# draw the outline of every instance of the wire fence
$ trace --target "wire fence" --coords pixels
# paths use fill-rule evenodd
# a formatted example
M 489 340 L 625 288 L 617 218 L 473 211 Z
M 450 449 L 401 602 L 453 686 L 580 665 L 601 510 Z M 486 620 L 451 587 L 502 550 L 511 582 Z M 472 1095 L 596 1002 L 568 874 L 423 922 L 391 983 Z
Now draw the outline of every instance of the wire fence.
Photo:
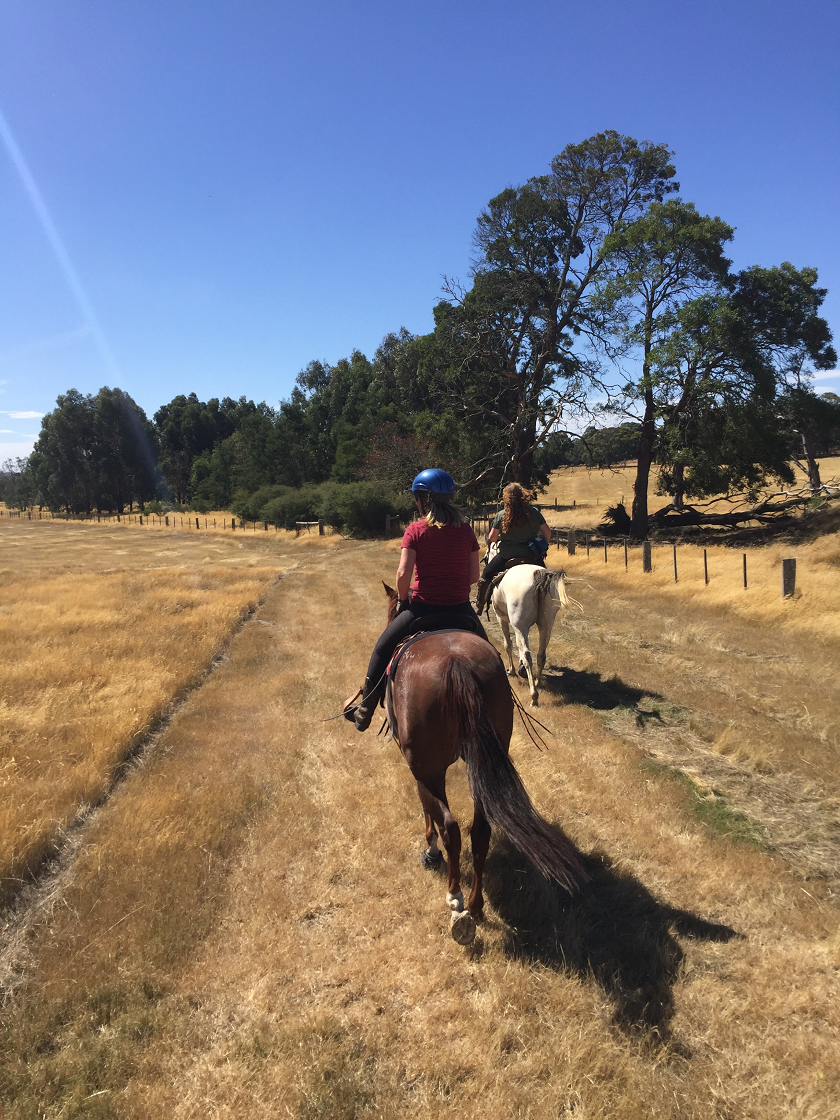
M 141 513 L 117 514 L 64 514 L 45 511 L 0 509 L 0 518 L 34 521 L 54 521 L 105 524 L 127 524 L 192 531 L 223 530 L 246 532 L 294 531 L 297 536 L 302 532 L 324 534 L 328 527 L 323 518 L 283 523 L 227 517 L 217 518 L 193 514 L 145 514 Z M 640 558 L 643 573 L 654 571 L 653 542 L 601 536 L 587 530 L 561 526 L 551 528 L 551 544 L 559 551 L 563 546 L 571 557 L 585 549 L 588 561 L 594 555 L 606 564 L 618 561 L 627 569 Z M 782 562 L 782 595 L 787 599 L 796 593 L 796 558 L 784 558 Z M 476 533 L 488 532 L 499 507 L 493 506 L 472 511 L 469 520 Z M 657 553 L 669 549 L 674 583 L 679 582 L 681 561 L 678 552 L 678 544 L 657 546 Z M 385 537 L 391 539 L 409 520 L 385 514 Z M 749 586 L 748 553 L 742 552 L 741 579 L 745 591 Z M 704 581 L 708 587 L 710 580 L 708 549 L 702 548 Z M 680 545 L 681 551 L 689 550 L 696 556 L 699 545 Z

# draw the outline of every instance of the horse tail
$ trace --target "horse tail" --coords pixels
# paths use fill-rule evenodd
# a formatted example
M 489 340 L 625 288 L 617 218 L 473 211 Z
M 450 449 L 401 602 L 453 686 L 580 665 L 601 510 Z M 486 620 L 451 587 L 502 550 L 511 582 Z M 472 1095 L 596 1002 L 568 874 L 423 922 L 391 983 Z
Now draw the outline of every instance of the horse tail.
M 546 598 L 553 598 L 559 601 L 562 607 L 567 608 L 571 606 L 582 609 L 580 603 L 568 595 L 566 583 L 566 570 L 538 569 L 534 574 L 534 587 L 538 602 Z
M 542 875 L 557 883 L 572 895 L 588 877 L 579 862 L 574 847 L 561 830 L 548 824 L 537 812 L 487 713 L 479 684 L 473 672 L 460 660 L 453 658 L 447 662 L 443 672 L 445 714 L 456 730 L 462 755 L 467 765 L 472 795 L 492 826 L 503 830 L 516 848 L 530 860 Z

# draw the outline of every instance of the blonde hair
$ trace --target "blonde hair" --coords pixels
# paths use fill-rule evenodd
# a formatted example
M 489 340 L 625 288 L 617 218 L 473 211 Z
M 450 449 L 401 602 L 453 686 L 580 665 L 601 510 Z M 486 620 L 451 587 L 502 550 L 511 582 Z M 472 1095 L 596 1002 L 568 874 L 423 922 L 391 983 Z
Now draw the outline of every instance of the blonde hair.
M 459 525 L 464 522 L 464 518 L 457 508 L 440 495 L 427 492 L 422 494 L 421 500 L 425 513 L 425 521 L 431 527 L 442 527 L 448 524 Z
M 503 489 L 504 510 L 501 527 L 503 533 L 518 528 L 527 524 L 531 521 L 532 513 L 529 503 L 533 498 L 533 494 L 518 483 L 511 483 Z

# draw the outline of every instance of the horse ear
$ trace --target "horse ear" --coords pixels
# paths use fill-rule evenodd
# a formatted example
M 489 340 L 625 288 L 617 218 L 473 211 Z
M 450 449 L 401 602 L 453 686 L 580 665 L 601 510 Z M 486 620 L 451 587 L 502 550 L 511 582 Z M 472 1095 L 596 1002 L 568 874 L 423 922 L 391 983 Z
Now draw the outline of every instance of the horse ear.
M 397 594 L 396 590 L 383 581 L 382 581 L 385 591 L 386 595 L 390 598 L 394 598 Z

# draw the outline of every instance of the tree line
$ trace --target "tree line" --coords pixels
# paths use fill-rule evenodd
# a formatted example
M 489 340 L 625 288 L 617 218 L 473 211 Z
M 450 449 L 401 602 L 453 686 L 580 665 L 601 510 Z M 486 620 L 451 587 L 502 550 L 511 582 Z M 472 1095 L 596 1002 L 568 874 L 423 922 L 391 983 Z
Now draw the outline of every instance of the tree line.
M 826 294 L 814 268 L 784 264 L 734 271 L 725 251 L 735 232 L 722 218 L 704 215 L 681 197 L 669 148 L 607 131 L 568 147 L 553 160 L 547 173 L 495 196 L 478 218 L 468 285 L 447 278 L 430 333 L 419 337 L 403 330 L 387 335 L 371 359 L 357 350 L 333 365 L 313 360 L 298 376 L 292 393 L 275 407 L 242 398 L 202 401 L 194 394 L 177 396 L 148 419 L 126 392 L 106 388 L 87 398 L 72 390 L 59 398 L 24 469 L 5 472 L 5 483 L 53 509 L 115 509 L 156 499 L 201 508 L 278 509 L 300 505 L 300 493 L 330 486 L 328 503 L 374 500 L 398 511 L 406 480 L 427 464 L 443 465 L 457 478 L 464 501 L 493 500 L 507 481 L 538 484 L 556 467 L 577 463 L 599 467 L 630 459 L 637 463 L 629 531 L 641 538 L 649 531 L 648 483 L 655 462 L 667 510 L 679 514 L 693 500 L 720 493 L 757 492 L 769 483 L 792 483 L 791 458 L 800 459 L 815 493 L 821 486 L 817 457 L 840 444 L 840 399 L 815 394 L 809 379 L 814 370 L 833 368 L 837 360 L 828 324 L 819 312 Z

